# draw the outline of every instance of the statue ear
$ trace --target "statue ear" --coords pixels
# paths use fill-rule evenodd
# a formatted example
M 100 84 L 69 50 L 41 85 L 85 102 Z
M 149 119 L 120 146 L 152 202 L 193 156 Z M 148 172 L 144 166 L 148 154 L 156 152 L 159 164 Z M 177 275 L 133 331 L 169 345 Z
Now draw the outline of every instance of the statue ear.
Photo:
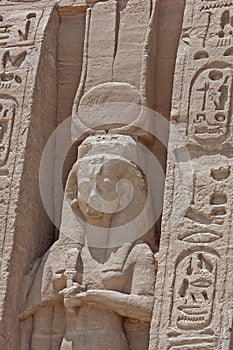
M 129 180 L 123 179 L 118 182 L 116 187 L 116 191 L 118 195 L 120 207 L 121 211 L 122 210 L 128 206 L 131 202 L 133 198 L 134 194 L 134 188 L 132 184 Z

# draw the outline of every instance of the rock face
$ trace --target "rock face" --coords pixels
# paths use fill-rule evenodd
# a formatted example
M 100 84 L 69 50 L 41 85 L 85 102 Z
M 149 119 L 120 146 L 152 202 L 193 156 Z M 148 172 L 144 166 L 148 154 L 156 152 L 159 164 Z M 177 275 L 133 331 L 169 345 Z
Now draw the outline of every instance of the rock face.
M 52 5 L 36 3 L 27 4 L 1 1 L 0 6 L 1 13 L 0 46 L 1 63 L 0 84 L 0 194 L 1 198 L 0 213 L 1 220 L 0 231 L 1 262 L 0 293 L 0 317 L 1 321 L 0 342 L 0 349 L 12 349 L 17 348 L 19 340 L 17 315 L 24 286 L 23 280 L 25 275 L 30 269 L 30 265 L 42 251 L 46 251 L 53 240 L 53 226 L 49 221 L 40 199 L 38 183 L 38 176 L 40 160 L 45 143 L 56 125 L 56 62 L 55 57 L 58 44 L 50 34 L 57 30 L 59 21 Z
M 0 244 L 1 252 L 0 305 L 0 349 L 19 350 L 198 350 L 230 350 L 232 346 L 232 291 L 233 269 L 231 233 L 233 200 L 232 185 L 232 102 L 233 2 L 220 0 L 155 0 L 63 0 L 59 1 L 33 0 L 1 0 L 0 5 L 0 181 L 1 207 Z

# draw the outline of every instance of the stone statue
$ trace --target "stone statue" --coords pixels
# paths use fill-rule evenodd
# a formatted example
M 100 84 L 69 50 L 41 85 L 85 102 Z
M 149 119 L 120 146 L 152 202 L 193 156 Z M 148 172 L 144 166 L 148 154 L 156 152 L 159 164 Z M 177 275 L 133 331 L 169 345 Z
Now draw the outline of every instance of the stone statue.
M 145 205 L 148 194 L 146 181 L 142 172 L 136 164 L 119 154 L 112 154 L 111 149 L 115 148 L 122 153 L 128 153 L 135 141 L 129 136 L 115 135 L 89 136 L 79 147 L 78 161 L 74 164 L 67 181 L 65 202 L 63 210 L 63 221 L 60 238 L 42 260 L 27 298 L 25 310 L 22 314 L 22 350 L 26 349 L 25 345 L 30 337 L 31 349 L 41 349 L 41 342 L 45 344 L 45 349 L 51 349 L 50 344 L 54 350 L 83 349 L 147 350 L 149 343 L 149 330 L 154 299 L 154 288 L 156 271 L 154 253 L 156 249 L 156 240 L 153 228 L 138 238 L 134 232 L 129 232 L 121 246 L 117 243 L 122 233 L 121 229 L 140 214 Z M 66 209 L 75 220 L 70 222 Z M 54 322 L 45 320 L 52 317 Z M 25 326 L 30 323 L 35 326 Z M 50 330 L 46 327 L 50 324 Z
M 154 228 L 153 211 L 148 183 L 136 157 L 142 158 L 145 164 L 148 160 L 145 154 L 141 154 L 135 139 L 140 138 L 149 144 L 150 134 L 146 131 L 149 127 L 142 107 L 148 105 L 147 96 L 147 76 L 145 72 L 148 62 L 145 56 L 150 29 L 149 25 L 152 11 L 152 4 L 150 0 L 144 0 L 143 7 L 140 0 L 98 2 L 87 10 L 86 17 L 82 72 L 78 90 L 73 105 L 71 126 L 72 132 L 72 141 L 79 144 L 77 161 L 70 172 L 66 185 L 59 239 L 53 245 L 38 264 L 37 271 L 32 271 L 33 281 L 29 281 L 21 317 L 21 350 L 147 350 L 149 346 L 149 332 L 153 306 L 156 271 L 155 256 L 158 243 Z M 96 33 L 100 33 L 104 47 L 100 49 Z M 140 26 L 137 20 L 132 26 L 134 18 L 140 18 Z M 126 40 L 133 44 L 125 47 Z M 105 44 L 108 52 L 106 57 Z M 130 68 L 131 73 L 126 75 Z

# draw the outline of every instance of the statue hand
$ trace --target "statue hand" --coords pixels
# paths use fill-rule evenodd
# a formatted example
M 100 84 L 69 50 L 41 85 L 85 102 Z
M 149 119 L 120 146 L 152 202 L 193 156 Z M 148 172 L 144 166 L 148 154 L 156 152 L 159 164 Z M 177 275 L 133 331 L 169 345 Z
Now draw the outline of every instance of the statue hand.
M 86 299 L 87 297 L 87 292 L 83 292 L 75 295 L 65 294 L 64 297 L 64 303 L 65 307 L 70 308 L 74 307 L 78 307 L 82 305 Z
M 75 294 L 64 294 L 64 304 L 67 308 L 78 307 L 82 306 L 85 303 L 89 301 L 89 302 L 93 302 L 97 301 L 96 298 L 97 295 L 98 298 L 98 294 L 96 295 L 96 291 L 94 290 L 89 290 L 89 291 L 78 293 L 74 295 Z
M 65 299 L 66 298 L 71 298 L 75 296 L 76 296 L 76 294 L 84 291 L 85 289 L 84 287 L 79 284 L 74 282 L 73 286 L 72 287 L 68 287 L 59 292 L 59 294 L 63 295 Z

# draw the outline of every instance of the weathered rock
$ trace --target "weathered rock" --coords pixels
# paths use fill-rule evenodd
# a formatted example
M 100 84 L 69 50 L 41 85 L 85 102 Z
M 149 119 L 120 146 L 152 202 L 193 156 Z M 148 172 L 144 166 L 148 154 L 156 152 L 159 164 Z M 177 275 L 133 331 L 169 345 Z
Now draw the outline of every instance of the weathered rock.
M 233 2 L 224 0 L 76 0 L 1 0 L 0 5 L 0 233 L 1 264 L 0 277 L 0 349 L 19 350 L 148 350 L 230 350 L 232 346 L 232 228 L 232 145 L 233 141 L 232 114 Z M 169 145 L 166 151 L 169 125 L 170 129 Z
M 1 63 L 0 84 L 0 134 L 0 184 L 1 202 L 0 215 L 1 219 L 0 232 L 1 261 L 0 284 L 0 348 L 5 349 L 16 349 L 19 342 L 18 323 L 17 316 L 24 286 L 24 277 L 39 254 L 47 250 L 54 238 L 53 228 L 47 217 L 40 198 L 38 182 L 38 175 L 41 155 L 48 138 L 55 127 L 56 115 L 56 51 L 57 45 L 52 34 L 58 28 L 58 16 L 53 10 L 53 3 L 39 4 L 21 4 L 13 5 L 6 1 L 6 6 L 1 1 L 1 23 L 0 46 Z

